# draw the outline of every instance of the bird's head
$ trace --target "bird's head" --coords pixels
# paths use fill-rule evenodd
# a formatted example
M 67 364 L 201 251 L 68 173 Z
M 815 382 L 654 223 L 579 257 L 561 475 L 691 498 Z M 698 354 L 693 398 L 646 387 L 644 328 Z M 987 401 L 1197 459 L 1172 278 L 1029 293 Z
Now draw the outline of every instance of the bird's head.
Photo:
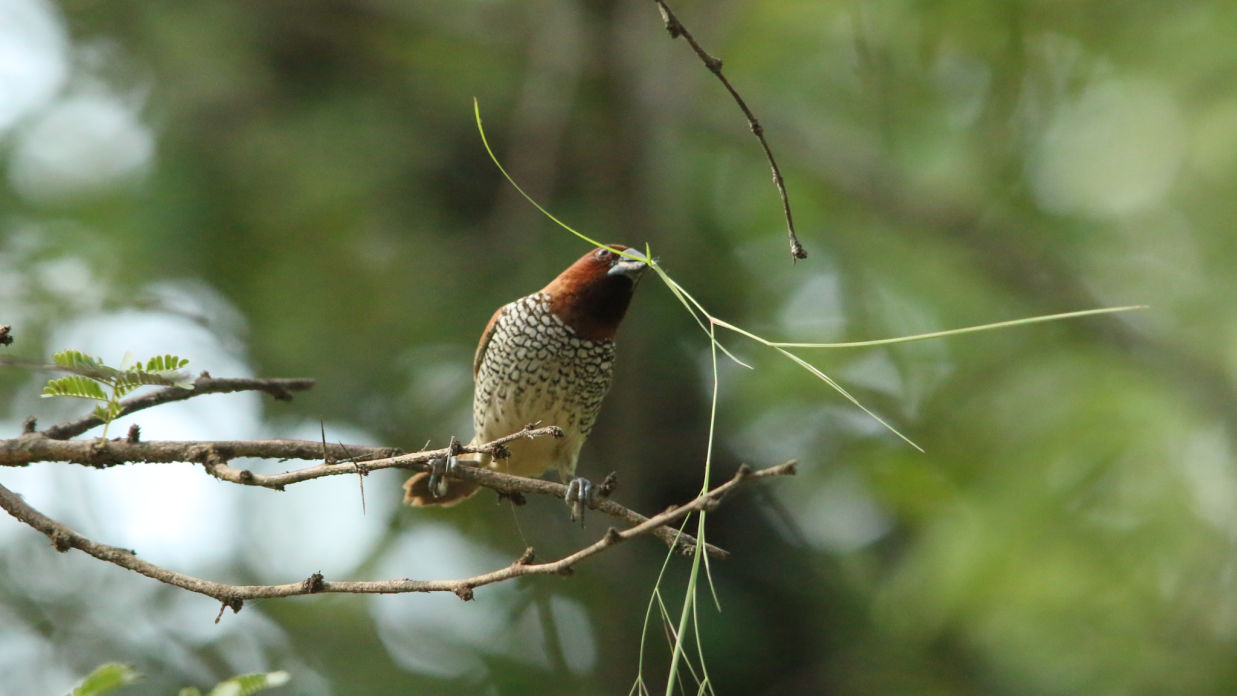
M 541 291 L 550 297 L 551 310 L 582 338 L 595 341 L 612 339 L 627 309 L 638 281 L 648 266 L 646 257 L 639 252 L 619 244 L 612 244 L 590 251 L 565 270 Z M 626 258 L 615 251 L 622 251 L 639 258 Z

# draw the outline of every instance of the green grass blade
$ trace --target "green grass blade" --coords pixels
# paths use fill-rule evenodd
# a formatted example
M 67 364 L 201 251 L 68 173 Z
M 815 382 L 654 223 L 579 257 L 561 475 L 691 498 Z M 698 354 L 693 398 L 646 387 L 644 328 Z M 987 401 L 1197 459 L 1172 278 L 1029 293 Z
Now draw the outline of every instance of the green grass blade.
M 1010 320 L 954 329 L 931 332 L 900 337 L 851 342 L 827 343 L 768 342 L 767 345 L 784 348 L 816 349 L 825 348 L 854 348 L 884 346 L 993 330 L 1031 324 L 1147 309 L 1148 305 L 1130 305 L 1118 307 L 1090 309 Z

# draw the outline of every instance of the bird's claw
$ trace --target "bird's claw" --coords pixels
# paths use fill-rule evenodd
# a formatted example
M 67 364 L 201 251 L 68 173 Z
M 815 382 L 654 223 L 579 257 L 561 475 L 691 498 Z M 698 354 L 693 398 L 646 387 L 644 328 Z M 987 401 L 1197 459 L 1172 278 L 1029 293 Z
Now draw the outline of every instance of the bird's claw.
M 565 500 L 571 509 L 571 520 L 583 522 L 585 509 L 594 505 L 597 497 L 596 488 L 590 480 L 582 477 L 575 477 L 568 483 Z
M 447 494 L 447 482 L 446 475 L 455 471 L 458 466 L 457 458 L 453 453 L 433 460 L 429 464 L 429 477 L 427 483 L 428 490 L 436 498 L 441 498 Z

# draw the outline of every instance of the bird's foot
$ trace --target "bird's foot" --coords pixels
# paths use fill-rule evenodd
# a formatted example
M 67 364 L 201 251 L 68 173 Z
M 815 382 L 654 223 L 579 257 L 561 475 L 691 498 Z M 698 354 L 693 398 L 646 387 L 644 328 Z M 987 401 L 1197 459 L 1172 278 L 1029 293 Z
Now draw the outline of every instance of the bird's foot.
M 582 477 L 575 477 L 568 484 L 565 500 L 571 509 L 571 520 L 583 523 L 585 508 L 594 506 L 598 497 L 596 488 L 590 480 Z
M 435 498 L 440 498 L 446 495 L 448 487 L 446 475 L 455 471 L 458 466 L 457 458 L 453 454 L 430 461 L 429 477 L 427 483 L 427 488 Z
M 427 487 L 431 495 L 436 498 L 444 497 L 448 491 L 447 475 L 453 473 L 459 466 L 457 456 L 459 449 L 459 443 L 453 435 L 448 446 L 446 455 L 437 459 L 429 461 L 429 476 L 427 482 Z

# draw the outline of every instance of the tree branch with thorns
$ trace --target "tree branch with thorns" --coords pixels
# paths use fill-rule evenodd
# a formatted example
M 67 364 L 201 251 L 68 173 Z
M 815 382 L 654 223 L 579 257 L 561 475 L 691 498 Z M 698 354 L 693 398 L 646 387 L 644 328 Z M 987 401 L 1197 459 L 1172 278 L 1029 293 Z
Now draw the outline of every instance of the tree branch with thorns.
M 20 467 L 39 462 L 64 462 L 104 469 L 121 464 L 183 462 L 200 464 L 208 475 L 226 482 L 281 491 L 290 485 L 329 476 L 366 474 L 386 468 L 427 471 L 431 461 L 450 454 L 481 451 L 501 460 L 507 444 L 520 438 L 562 437 L 560 428 L 535 424 L 475 448 L 453 442 L 450 447 L 413 452 L 387 447 L 282 439 L 245 441 L 142 441 L 135 425 L 125 437 L 113 439 L 72 439 L 102 422 L 86 417 L 37 431 L 32 419 L 19 437 L 0 440 L 0 466 Z M 183 589 L 209 596 L 238 612 L 244 601 L 322 593 L 357 593 L 452 592 L 464 599 L 471 599 L 474 588 L 530 575 L 570 575 L 576 564 L 630 538 L 651 534 L 684 555 L 694 554 L 698 541 L 673 526 L 689 514 L 716 507 L 730 490 L 752 480 L 794 474 L 794 461 L 757 471 L 743 466 L 732 478 L 686 502 L 649 518 L 603 496 L 592 507 L 627 524 L 623 528 L 609 527 L 601 537 L 571 553 L 551 561 L 536 562 L 533 547 L 505 567 L 471 577 L 433 580 L 395 579 L 368 581 L 331 581 L 317 572 L 304 580 L 274 585 L 232 585 L 186 575 L 141 559 L 135 552 L 95 541 L 34 509 L 17 493 L 0 484 L 0 506 L 12 516 L 47 536 L 58 551 L 77 549 L 102 560 Z M 282 399 L 291 398 L 291 392 L 312 388 L 313 380 L 246 379 L 239 380 L 216 379 L 204 374 L 193 382 L 193 389 L 170 387 L 119 402 L 125 414 L 204 394 L 240 391 L 261 391 Z M 565 484 L 510 475 L 489 468 L 459 467 L 448 475 L 475 482 L 521 503 L 527 495 L 565 496 Z M 321 462 L 279 473 L 263 475 L 230 463 L 240 457 Z M 726 550 L 706 543 L 704 550 L 714 558 L 727 558 Z

